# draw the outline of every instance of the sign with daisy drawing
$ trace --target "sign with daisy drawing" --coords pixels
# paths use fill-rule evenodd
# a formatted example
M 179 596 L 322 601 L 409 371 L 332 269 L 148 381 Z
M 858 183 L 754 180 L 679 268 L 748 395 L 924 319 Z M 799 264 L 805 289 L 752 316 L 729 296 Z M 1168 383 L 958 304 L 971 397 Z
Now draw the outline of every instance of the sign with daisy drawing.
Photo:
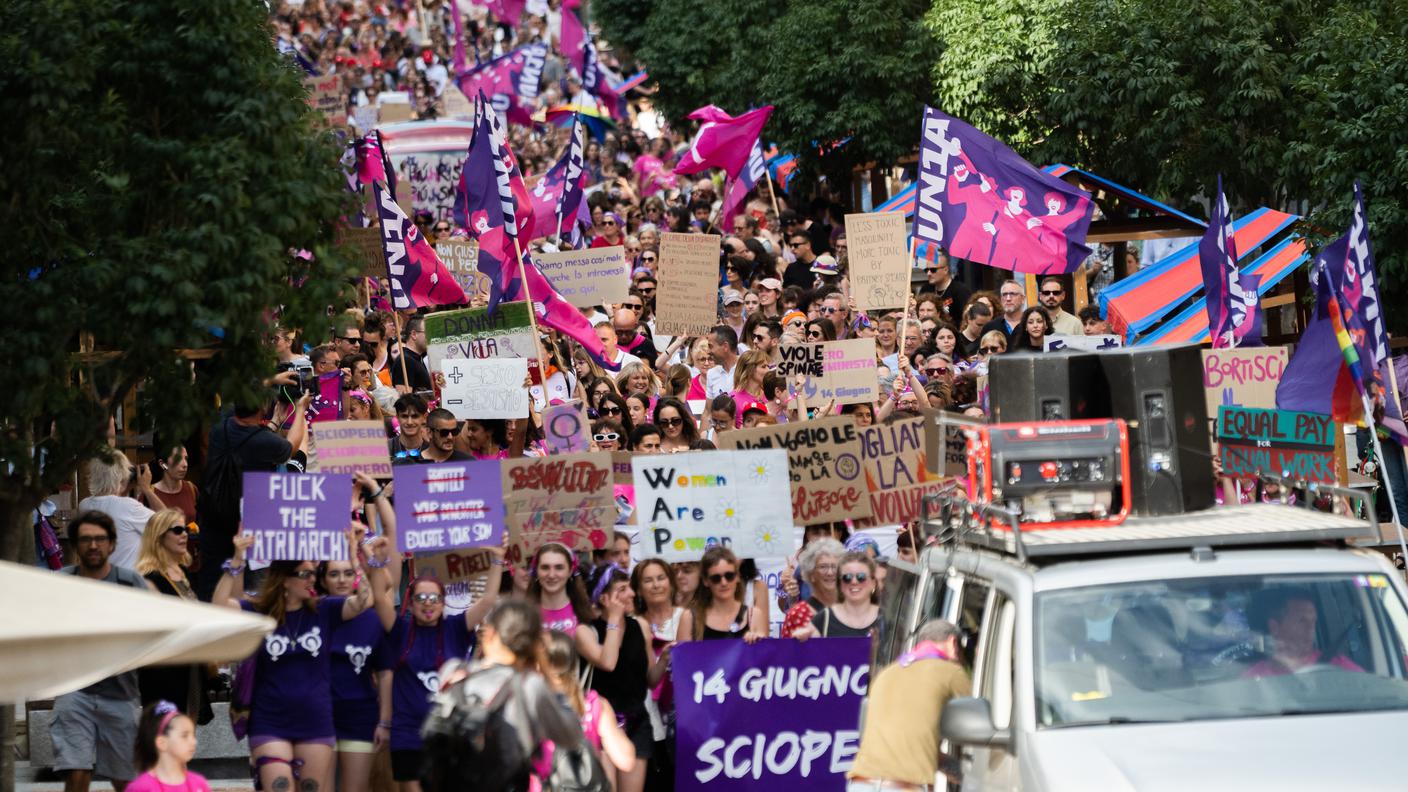
M 699 451 L 683 454 L 633 457 L 632 467 L 637 509 L 636 514 L 645 553 L 672 561 L 698 561 L 709 547 L 720 544 L 729 547 L 740 558 L 785 557 L 793 551 L 793 528 L 787 453 L 780 449 L 727 451 Z

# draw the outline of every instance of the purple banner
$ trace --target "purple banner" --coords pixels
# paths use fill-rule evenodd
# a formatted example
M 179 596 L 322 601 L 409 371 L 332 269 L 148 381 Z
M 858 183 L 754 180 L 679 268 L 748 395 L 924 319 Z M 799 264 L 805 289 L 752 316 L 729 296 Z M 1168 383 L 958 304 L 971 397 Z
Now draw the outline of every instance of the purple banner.
M 678 645 L 672 653 L 672 674 L 677 710 L 677 790 L 742 790 L 775 789 L 842 790 L 859 744 L 859 710 L 869 682 L 869 638 L 829 638 L 806 641 L 768 639 L 749 646 L 742 641 L 691 642 Z
M 1236 332 L 1244 322 L 1247 314 L 1246 300 L 1242 290 L 1237 263 L 1238 258 L 1229 209 L 1219 174 L 1217 195 L 1207 230 L 1199 245 L 1199 261 L 1206 294 L 1206 308 L 1209 318 L 1209 329 L 1213 348 L 1235 347 Z
M 438 552 L 460 548 L 501 545 L 504 526 L 504 503 L 500 469 L 498 460 L 477 460 L 427 465 L 406 465 L 393 468 L 398 551 L 407 552 Z
M 255 538 L 247 557 L 261 561 L 287 560 L 306 561 L 347 560 L 346 532 L 350 525 L 352 481 L 350 474 L 310 473 L 267 473 L 245 472 L 243 478 L 243 501 L 242 516 L 244 533 Z
M 1072 273 L 1091 253 L 1085 242 L 1094 207 L 1087 193 L 1032 166 L 1004 144 L 960 120 L 926 106 L 920 145 L 918 201 L 913 229 L 914 238 L 943 246 L 953 256 L 1003 269 L 1036 274 Z

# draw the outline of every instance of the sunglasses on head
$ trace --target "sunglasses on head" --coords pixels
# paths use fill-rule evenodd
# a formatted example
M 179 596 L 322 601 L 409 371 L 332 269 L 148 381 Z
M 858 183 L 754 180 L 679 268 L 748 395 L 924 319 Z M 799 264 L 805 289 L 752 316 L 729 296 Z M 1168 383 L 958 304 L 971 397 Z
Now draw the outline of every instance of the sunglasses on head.
M 869 574 L 865 572 L 859 573 L 845 573 L 841 575 L 841 581 L 845 584 L 856 582 L 865 583 L 869 578 Z
M 722 573 L 713 573 L 708 576 L 710 583 L 716 585 L 725 582 L 734 582 L 737 577 L 737 571 L 729 571 Z
M 593 440 L 597 442 L 613 442 L 619 440 L 619 435 L 614 432 L 605 432 L 603 433 L 597 433 L 593 435 Z
M 423 592 L 414 595 L 413 600 L 419 604 L 436 604 L 443 601 L 443 596 L 436 592 Z

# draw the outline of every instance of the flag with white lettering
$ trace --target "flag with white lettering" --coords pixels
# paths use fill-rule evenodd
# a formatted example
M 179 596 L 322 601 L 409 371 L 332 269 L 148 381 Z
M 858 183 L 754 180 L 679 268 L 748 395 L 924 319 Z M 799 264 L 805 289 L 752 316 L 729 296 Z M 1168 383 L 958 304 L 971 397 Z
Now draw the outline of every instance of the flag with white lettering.
M 535 231 L 540 236 L 558 236 L 571 233 L 577 225 L 576 220 L 577 210 L 583 195 L 582 183 L 584 174 L 584 125 L 575 122 L 568 148 L 561 157 L 536 184 L 531 192 Z
M 382 238 L 383 251 L 391 284 L 392 303 L 395 310 L 410 310 L 418 307 L 463 304 L 469 301 L 453 274 L 441 261 L 416 226 L 396 202 L 389 190 L 380 182 L 372 182 L 373 192 Z
M 1085 241 L 1094 208 L 1089 194 L 1034 167 L 1004 144 L 960 120 L 927 106 L 923 115 L 920 148 L 918 197 L 913 232 L 914 239 L 943 246 L 950 255 L 1002 269 L 1035 274 L 1062 274 L 1074 271 L 1090 253 Z
M 507 116 L 507 121 L 526 126 L 531 124 L 531 105 L 538 96 L 540 83 L 548 52 L 548 45 L 539 43 L 518 48 L 471 70 L 457 78 L 457 83 L 466 97 L 477 97 L 482 91 L 497 114 Z
M 1237 263 L 1238 258 L 1228 204 L 1219 173 L 1217 192 L 1208 226 L 1199 246 L 1199 259 L 1206 295 L 1206 309 L 1209 319 L 1209 330 L 1213 348 L 1228 348 L 1236 345 L 1237 333 L 1247 316 L 1245 298 L 1242 291 Z

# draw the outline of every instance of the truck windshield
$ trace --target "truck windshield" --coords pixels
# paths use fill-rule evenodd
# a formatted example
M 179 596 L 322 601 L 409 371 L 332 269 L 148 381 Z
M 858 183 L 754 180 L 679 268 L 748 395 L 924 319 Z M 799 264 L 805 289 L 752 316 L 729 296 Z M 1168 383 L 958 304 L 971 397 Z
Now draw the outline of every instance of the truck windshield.
M 1385 574 L 1266 575 L 1137 582 L 1053 591 L 1037 596 L 1036 697 L 1039 723 L 1045 727 L 1182 721 L 1376 710 L 1408 709 L 1408 676 L 1405 672 L 1408 620 L 1403 603 Z

